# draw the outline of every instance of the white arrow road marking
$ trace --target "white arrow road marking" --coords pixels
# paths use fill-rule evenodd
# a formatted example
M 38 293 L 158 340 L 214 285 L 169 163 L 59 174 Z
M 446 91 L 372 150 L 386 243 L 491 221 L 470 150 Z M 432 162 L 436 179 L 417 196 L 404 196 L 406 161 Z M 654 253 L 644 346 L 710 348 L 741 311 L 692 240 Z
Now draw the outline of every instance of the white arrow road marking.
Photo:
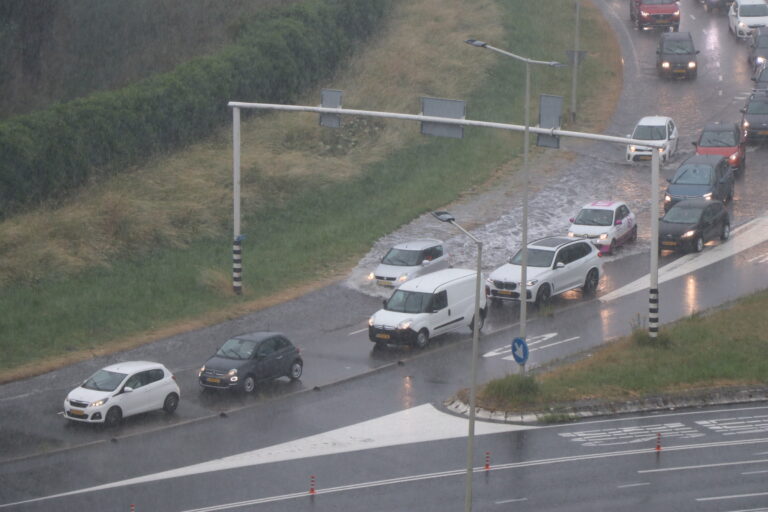
M 733 230 L 733 237 L 729 240 L 714 247 L 702 253 L 694 254 L 689 254 L 678 259 L 659 269 L 659 284 L 671 280 L 735 255 L 756 245 L 768 240 L 768 216 L 755 219 Z M 600 302 L 605 303 L 642 290 L 647 290 L 649 285 L 649 274 L 618 289 L 599 297 Z
M 0 508 L 21 504 L 149 482 L 212 472 L 284 461 L 407 444 L 464 437 L 467 435 L 468 419 L 440 412 L 430 404 L 424 404 L 419 406 L 356 424 L 301 439 L 180 468 L 68 492 L 7 504 L 0 504 Z M 530 430 L 536 427 L 497 423 L 475 422 L 475 436 L 523 430 Z

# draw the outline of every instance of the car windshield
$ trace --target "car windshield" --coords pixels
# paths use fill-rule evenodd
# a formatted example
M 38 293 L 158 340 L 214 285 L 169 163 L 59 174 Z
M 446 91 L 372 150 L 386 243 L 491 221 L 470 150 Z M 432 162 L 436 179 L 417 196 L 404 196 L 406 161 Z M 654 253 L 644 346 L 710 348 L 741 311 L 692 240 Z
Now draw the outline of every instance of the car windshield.
M 753 101 L 748 103 L 746 111 L 749 114 L 768 114 L 768 101 Z
M 666 136 L 666 130 L 664 125 L 637 125 L 631 138 L 641 140 L 665 140 Z
M 711 167 L 707 165 L 697 164 L 683 164 L 678 170 L 672 182 L 673 184 L 694 185 L 707 185 L 711 183 L 712 171 L 713 171 Z
M 694 224 L 699 221 L 703 207 L 682 207 L 674 206 L 663 216 L 663 221 L 671 223 L 684 224 Z
M 613 221 L 613 210 L 595 209 L 585 209 L 587 208 L 581 210 L 575 219 L 573 224 L 593 226 L 610 226 Z
M 529 248 L 528 253 L 527 266 L 536 267 L 549 267 L 552 263 L 554 255 L 554 251 L 548 250 Z M 512 264 L 518 265 L 522 265 L 522 250 L 519 250 L 514 256 L 511 261 Z
M 233 338 L 224 343 L 220 349 L 216 352 L 216 356 L 232 359 L 244 360 L 252 357 L 258 343 L 256 341 Z
M 416 266 L 421 264 L 423 260 L 423 252 L 418 250 L 408 250 L 393 248 L 392 247 L 382 260 L 382 264 L 397 266 Z
M 123 373 L 109 371 L 102 369 L 94 374 L 83 383 L 82 387 L 88 389 L 100 391 L 113 391 L 117 388 L 127 375 Z
M 407 313 L 417 313 L 428 312 L 433 294 L 416 292 L 405 291 L 398 289 L 393 294 L 387 302 L 385 309 L 391 311 Z
M 737 145 L 736 135 L 733 130 L 724 131 L 720 130 L 721 131 L 704 131 L 701 135 L 699 142 L 699 146 L 704 147 L 733 147 Z
M 669 40 L 665 42 L 663 49 L 663 53 L 672 54 L 690 54 L 695 52 L 694 46 L 691 41 L 687 40 Z
M 768 16 L 768 4 L 750 4 L 746 5 L 742 5 L 739 11 L 739 15 L 742 17 L 757 17 Z

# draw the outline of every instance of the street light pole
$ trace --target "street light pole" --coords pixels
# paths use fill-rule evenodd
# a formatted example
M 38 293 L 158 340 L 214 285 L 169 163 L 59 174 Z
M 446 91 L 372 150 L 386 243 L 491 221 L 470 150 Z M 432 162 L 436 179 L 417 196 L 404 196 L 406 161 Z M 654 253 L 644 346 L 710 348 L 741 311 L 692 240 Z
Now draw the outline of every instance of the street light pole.
M 527 327 L 527 289 L 528 237 L 528 199 L 529 177 L 528 159 L 529 149 L 530 114 L 530 64 L 536 64 L 554 67 L 560 67 L 564 65 L 555 61 L 540 61 L 527 58 L 494 47 L 482 41 L 468 38 L 465 43 L 478 47 L 485 48 L 515 59 L 524 62 L 526 67 L 525 90 L 523 166 L 522 211 L 522 239 L 520 295 L 520 320 L 519 337 L 525 340 Z
M 472 353 L 471 357 L 470 376 L 469 420 L 467 446 L 465 504 L 465 512 L 472 512 L 472 489 L 474 466 L 474 446 L 476 399 L 476 383 L 479 335 L 481 319 L 480 314 L 480 298 L 482 278 L 481 270 L 482 252 L 482 242 L 458 224 L 450 213 L 443 211 L 431 212 L 438 220 L 449 223 L 455 226 L 476 243 L 477 249 L 475 304 L 473 324 Z

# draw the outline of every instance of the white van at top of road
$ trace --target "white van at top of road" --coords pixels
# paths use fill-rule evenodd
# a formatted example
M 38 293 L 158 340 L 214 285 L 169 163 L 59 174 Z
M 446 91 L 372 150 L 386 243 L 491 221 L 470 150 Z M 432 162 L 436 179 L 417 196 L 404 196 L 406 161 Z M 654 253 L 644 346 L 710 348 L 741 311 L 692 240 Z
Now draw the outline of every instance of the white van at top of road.
M 477 274 L 475 270 L 461 269 L 444 269 L 403 283 L 384 304 L 384 308 L 376 312 L 369 320 L 369 339 L 376 344 L 407 344 L 422 348 L 426 347 L 432 337 L 466 326 L 472 329 L 473 325 Z M 478 326 L 482 330 L 486 312 L 486 298 L 481 290 L 480 299 L 480 318 Z

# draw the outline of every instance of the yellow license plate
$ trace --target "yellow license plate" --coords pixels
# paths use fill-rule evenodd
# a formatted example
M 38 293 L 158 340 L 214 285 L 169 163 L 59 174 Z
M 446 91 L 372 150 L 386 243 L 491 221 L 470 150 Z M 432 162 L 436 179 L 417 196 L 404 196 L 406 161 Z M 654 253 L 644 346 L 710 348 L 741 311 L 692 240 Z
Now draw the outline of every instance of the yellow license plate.
M 377 336 L 375 337 L 382 339 L 390 339 L 390 335 L 386 333 L 379 333 L 375 335 Z
M 758 131 L 758 134 L 761 135 L 768 135 L 768 131 Z
M 498 294 L 501 295 L 505 295 L 509 296 L 513 293 L 511 291 L 507 290 L 498 290 Z
M 84 411 L 77 409 L 71 409 L 70 412 L 70 414 L 78 416 L 86 416 L 86 414 Z
M 377 280 L 377 284 L 379 285 L 386 286 L 393 286 L 394 283 L 392 281 L 382 280 Z
M 651 158 L 651 156 L 649 155 L 641 155 L 636 158 L 639 160 L 650 160 Z
M 672 72 L 677 73 L 682 73 L 680 74 L 686 73 L 686 70 L 682 70 L 682 69 L 680 70 L 675 70 Z
M 673 241 L 666 241 L 662 242 L 662 245 L 667 246 L 673 246 L 677 245 L 677 243 Z
M 222 381 L 218 378 L 215 378 L 210 377 L 206 378 L 206 381 L 212 383 L 217 383 L 217 384 L 221 382 Z

